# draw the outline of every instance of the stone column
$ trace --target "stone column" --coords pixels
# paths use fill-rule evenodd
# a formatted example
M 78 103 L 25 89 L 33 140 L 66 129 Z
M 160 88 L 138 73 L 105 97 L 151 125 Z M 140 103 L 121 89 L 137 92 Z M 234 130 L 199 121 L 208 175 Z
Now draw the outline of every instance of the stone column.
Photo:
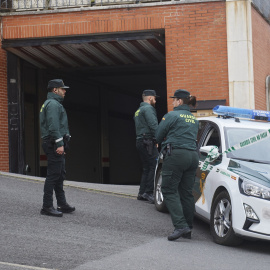
M 251 9 L 251 0 L 226 0 L 227 37 L 228 63 L 229 85 L 229 106 L 253 109 L 255 108 L 254 87 L 253 57 L 252 34 Z

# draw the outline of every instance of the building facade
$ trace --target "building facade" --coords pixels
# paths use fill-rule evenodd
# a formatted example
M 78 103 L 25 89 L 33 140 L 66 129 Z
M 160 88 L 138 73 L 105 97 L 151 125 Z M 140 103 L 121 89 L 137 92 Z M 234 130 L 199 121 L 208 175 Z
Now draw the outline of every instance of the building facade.
M 46 168 L 46 161 L 40 146 L 38 123 L 38 113 L 40 107 L 46 98 L 46 87 L 48 79 L 61 78 L 72 87 L 65 100 L 70 122 L 73 151 L 67 159 L 67 164 L 71 171 L 67 177 L 72 180 L 109 183 L 138 183 L 140 174 L 138 157 L 136 156 L 133 114 L 140 102 L 142 90 L 151 88 L 156 90 L 161 97 L 157 104 L 159 120 L 167 110 L 172 110 L 170 97 L 178 87 L 190 90 L 200 102 L 197 115 L 203 115 L 209 111 L 200 111 L 207 104 L 224 104 L 236 107 L 252 108 L 264 110 L 269 109 L 270 42 L 269 5 L 268 0 L 188 0 L 155 2 L 151 1 L 71 1 L 31 1 L 12 0 L 2 3 L 1 23 L 0 76 L 0 120 L 1 126 L 0 139 L 0 170 L 44 176 Z

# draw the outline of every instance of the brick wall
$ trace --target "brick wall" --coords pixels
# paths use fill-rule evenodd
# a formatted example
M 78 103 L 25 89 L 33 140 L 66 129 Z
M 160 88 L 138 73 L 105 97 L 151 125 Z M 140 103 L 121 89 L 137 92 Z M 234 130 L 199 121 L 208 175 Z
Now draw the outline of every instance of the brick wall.
M 170 15 L 165 17 L 166 53 L 167 83 L 167 88 L 168 96 L 172 95 L 176 89 L 181 88 L 187 89 L 200 100 L 224 99 L 228 99 L 228 75 L 227 52 L 227 42 L 226 25 L 225 8 L 224 3 L 218 3 L 212 4 L 208 3 L 200 5 L 183 5 L 176 8 L 172 8 Z M 171 99 L 168 99 L 169 111 L 173 108 Z
M 225 2 L 207 2 L 209 3 L 186 4 L 144 7 L 128 9 L 112 9 L 64 13 L 3 17 L 3 37 L 7 39 L 18 38 L 25 38 L 73 35 L 78 34 L 89 34 L 110 32 L 144 30 L 149 29 L 165 29 L 166 50 L 167 86 L 168 96 L 172 94 L 177 88 L 185 88 L 189 90 L 201 100 L 210 99 L 228 99 L 228 77 L 227 54 L 226 19 L 226 13 Z M 172 109 L 171 100 L 168 99 L 169 109 Z
M 255 101 L 255 108 L 257 109 L 266 110 L 266 78 L 270 73 L 270 26 L 255 9 L 252 9 L 252 24 L 253 46 L 253 53 L 254 75 Z
M 7 67 L 6 52 L 0 48 L 0 64 L 1 62 L 0 69 L 0 131 L 1 129 L 0 136 L 0 171 L 9 171 L 9 158 L 8 137 L 8 112 L 7 91 Z M 1 45 L 1 40 L 0 42 L 0 47 Z

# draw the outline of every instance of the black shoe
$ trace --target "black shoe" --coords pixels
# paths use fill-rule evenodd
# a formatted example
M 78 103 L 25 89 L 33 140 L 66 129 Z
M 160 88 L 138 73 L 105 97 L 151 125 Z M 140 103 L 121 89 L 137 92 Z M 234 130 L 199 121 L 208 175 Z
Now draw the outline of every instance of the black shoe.
M 153 195 L 148 193 L 144 193 L 142 196 L 143 198 L 149 202 L 149 203 L 154 204 L 154 199 Z
M 73 207 L 66 203 L 65 205 L 64 205 L 59 206 L 58 204 L 57 210 L 62 212 L 65 213 L 70 213 L 74 211 L 75 211 L 75 207 Z
M 43 207 L 40 212 L 40 214 L 45 215 L 53 216 L 58 217 L 62 217 L 63 215 L 63 213 L 59 211 L 58 211 L 53 207 L 51 207 L 47 208 Z
M 188 239 L 191 239 L 191 232 L 188 233 L 184 234 L 183 233 L 182 238 Z
M 147 199 L 143 198 L 142 194 L 139 193 L 137 197 L 137 200 L 147 201 Z
M 168 236 L 168 240 L 171 241 L 175 240 L 179 238 L 185 234 L 187 234 L 191 232 L 190 228 L 188 227 L 184 227 L 186 228 L 179 229 L 175 229 L 173 233 L 172 234 Z

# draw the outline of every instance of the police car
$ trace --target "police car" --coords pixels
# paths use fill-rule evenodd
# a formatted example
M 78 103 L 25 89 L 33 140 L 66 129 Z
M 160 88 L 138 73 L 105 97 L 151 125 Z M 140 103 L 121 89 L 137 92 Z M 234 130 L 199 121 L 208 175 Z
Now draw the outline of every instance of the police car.
M 199 119 L 198 145 L 199 153 L 199 165 L 197 171 L 193 193 L 195 201 L 195 215 L 200 218 L 210 223 L 210 230 L 214 241 L 219 244 L 226 245 L 236 245 L 241 243 L 244 238 L 248 238 L 270 240 L 270 122 L 270 112 L 241 109 L 224 106 L 216 106 L 213 112 L 219 116 L 215 117 L 205 117 Z M 161 153 L 156 170 L 155 181 L 155 205 L 158 210 L 163 212 L 167 210 L 164 203 L 161 189 L 162 177 L 162 155 Z

